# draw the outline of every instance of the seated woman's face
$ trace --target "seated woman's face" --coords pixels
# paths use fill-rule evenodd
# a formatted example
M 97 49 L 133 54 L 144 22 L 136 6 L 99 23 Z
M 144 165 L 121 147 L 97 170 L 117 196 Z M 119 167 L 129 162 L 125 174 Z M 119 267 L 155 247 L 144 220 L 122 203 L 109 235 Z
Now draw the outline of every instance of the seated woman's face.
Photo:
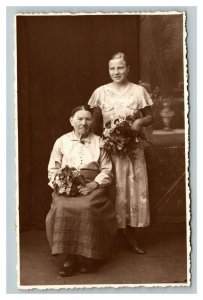
M 87 135 L 91 131 L 92 119 L 92 115 L 89 111 L 81 110 L 75 113 L 73 117 L 70 118 L 70 122 L 74 129 L 75 133 L 79 135 L 80 136 Z

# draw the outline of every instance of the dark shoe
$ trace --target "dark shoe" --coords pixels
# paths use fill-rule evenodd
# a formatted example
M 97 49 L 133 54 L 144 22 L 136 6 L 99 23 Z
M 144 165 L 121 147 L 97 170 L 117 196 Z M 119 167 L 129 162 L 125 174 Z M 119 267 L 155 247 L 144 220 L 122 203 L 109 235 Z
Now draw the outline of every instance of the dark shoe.
M 146 253 L 143 249 L 139 247 L 135 244 L 136 245 L 130 245 L 130 248 L 137 254 L 145 254 Z
M 71 276 L 75 274 L 78 268 L 78 264 L 76 260 L 74 259 L 67 259 L 64 264 L 62 268 L 59 273 L 60 276 L 62 277 Z
M 102 260 L 92 259 L 85 258 L 85 260 L 83 259 L 81 263 L 80 272 L 83 273 L 89 273 L 94 271 L 98 269 L 103 263 L 103 261 Z
M 80 271 L 80 272 L 84 274 L 84 273 L 88 273 L 92 272 L 92 270 L 86 266 L 81 266 Z
M 127 242 L 128 248 L 132 250 L 137 254 L 145 254 L 145 251 L 139 246 L 138 245 L 136 241 L 129 238 L 127 238 Z
M 67 267 L 62 267 L 61 272 L 60 270 L 59 274 L 61 277 L 65 277 L 74 275 L 76 271 L 74 267 L 73 266 L 69 266 Z
M 82 273 L 90 273 L 96 270 L 101 266 L 97 264 L 92 264 L 87 266 L 84 266 L 86 265 L 81 266 L 80 271 Z

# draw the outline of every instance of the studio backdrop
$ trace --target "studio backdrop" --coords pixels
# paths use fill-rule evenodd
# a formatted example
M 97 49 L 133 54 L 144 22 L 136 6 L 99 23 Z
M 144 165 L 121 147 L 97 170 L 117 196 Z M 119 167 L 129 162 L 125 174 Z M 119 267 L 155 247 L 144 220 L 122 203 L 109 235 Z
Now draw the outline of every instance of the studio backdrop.
M 184 119 L 185 98 L 184 93 L 184 55 L 183 14 L 143 15 L 130 14 L 104 15 L 34 15 L 16 15 L 17 75 L 18 148 L 19 194 L 19 205 L 20 229 L 44 229 L 46 216 L 50 208 L 52 191 L 48 184 L 47 168 L 52 147 L 56 139 L 70 130 L 69 118 L 71 110 L 78 105 L 87 103 L 92 93 L 97 87 L 110 82 L 108 70 L 108 61 L 115 52 L 125 52 L 128 56 L 130 63 L 130 81 L 144 85 L 152 97 L 154 118 L 153 131 L 153 145 L 145 148 L 145 152 L 148 171 L 151 221 L 162 222 L 186 222 L 186 204 L 184 124 L 188 121 Z M 163 130 L 163 110 L 165 106 L 173 115 L 168 133 Z
M 48 185 L 47 166 L 53 145 L 56 139 L 71 129 L 69 122 L 69 116 L 72 109 L 76 106 L 87 102 L 95 88 L 110 81 L 108 70 L 108 62 L 113 53 L 120 51 L 126 52 L 131 63 L 130 80 L 137 83 L 139 79 L 139 35 L 140 15 L 134 15 L 57 15 L 53 16 L 43 15 L 18 15 L 16 19 L 17 31 L 17 93 L 19 161 L 19 206 L 20 230 L 30 229 L 45 228 L 45 219 L 51 203 L 51 190 Z

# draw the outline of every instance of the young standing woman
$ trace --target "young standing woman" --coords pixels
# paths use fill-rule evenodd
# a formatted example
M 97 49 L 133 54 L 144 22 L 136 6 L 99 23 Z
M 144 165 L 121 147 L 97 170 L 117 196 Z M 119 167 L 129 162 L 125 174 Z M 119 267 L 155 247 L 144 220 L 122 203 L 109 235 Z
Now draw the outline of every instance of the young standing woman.
M 141 86 L 133 83 L 128 80 L 128 76 L 130 69 L 125 53 L 115 53 L 109 61 L 109 72 L 112 82 L 99 87 L 94 91 L 88 103 L 93 108 L 95 108 L 94 118 L 97 119 L 97 113 L 98 108 L 101 110 L 103 118 L 103 124 L 110 120 L 115 120 L 118 118 L 123 118 L 130 116 L 134 119 L 131 129 L 134 134 L 135 139 L 140 141 L 135 143 L 134 147 L 129 155 L 122 156 L 115 154 L 111 154 L 114 169 L 114 173 L 116 192 L 116 196 L 115 205 L 118 227 L 125 237 L 128 244 L 137 254 L 144 254 L 145 252 L 137 243 L 136 233 L 139 228 L 149 226 L 150 222 L 149 200 L 148 193 L 148 183 L 147 172 L 142 141 L 139 135 L 143 127 L 150 125 L 153 121 L 153 117 L 151 107 L 153 103 L 147 91 Z M 99 122 L 95 119 L 94 124 Z

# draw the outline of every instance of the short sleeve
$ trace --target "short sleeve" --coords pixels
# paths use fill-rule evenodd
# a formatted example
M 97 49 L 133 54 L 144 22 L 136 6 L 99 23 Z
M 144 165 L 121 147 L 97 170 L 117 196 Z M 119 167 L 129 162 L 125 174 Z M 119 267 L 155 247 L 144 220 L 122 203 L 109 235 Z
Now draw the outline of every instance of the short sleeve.
M 93 93 L 91 97 L 88 102 L 88 104 L 89 104 L 91 108 L 97 107 L 101 107 L 101 89 L 100 87 L 96 89 Z
M 139 95 L 137 101 L 137 108 L 140 109 L 141 109 L 147 106 L 152 106 L 153 104 L 153 102 L 150 96 L 144 87 L 140 86 L 140 90 Z

